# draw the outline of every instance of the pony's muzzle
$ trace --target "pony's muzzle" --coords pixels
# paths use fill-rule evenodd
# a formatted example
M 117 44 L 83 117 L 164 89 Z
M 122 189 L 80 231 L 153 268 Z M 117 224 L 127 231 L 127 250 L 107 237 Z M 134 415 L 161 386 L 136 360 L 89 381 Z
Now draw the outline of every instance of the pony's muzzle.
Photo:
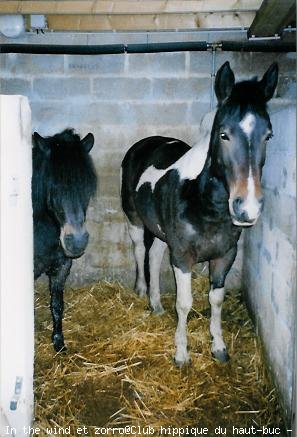
M 77 258 L 83 254 L 87 246 L 89 238 L 89 233 L 85 230 L 82 232 L 75 232 L 67 233 L 67 234 L 62 232 L 60 240 L 66 256 L 73 258 Z

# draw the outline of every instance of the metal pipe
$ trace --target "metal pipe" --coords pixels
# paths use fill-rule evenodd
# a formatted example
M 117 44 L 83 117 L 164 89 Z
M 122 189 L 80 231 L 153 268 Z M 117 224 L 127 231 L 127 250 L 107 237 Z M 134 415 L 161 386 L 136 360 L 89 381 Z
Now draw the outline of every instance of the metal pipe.
M 212 49 L 212 60 L 211 79 L 211 86 L 210 107 L 211 112 L 214 108 L 214 87 L 216 71 L 216 49 Z
M 222 51 L 233 51 L 254 52 L 296 52 L 296 42 L 286 42 L 276 39 L 270 40 L 266 40 L 253 40 L 233 42 L 234 41 L 222 41 Z
M 277 40 L 271 41 L 226 41 L 211 43 L 205 41 L 191 42 L 176 42 L 156 43 L 134 44 L 118 44 L 96 45 L 81 45 L 21 44 L 0 44 L 0 53 L 17 53 L 40 54 L 101 55 L 104 54 L 137 53 L 151 53 L 166 52 L 189 51 L 203 51 L 220 49 L 224 51 L 263 52 L 292 52 L 296 51 L 296 42 L 285 42 Z
M 112 54 L 116 54 L 125 53 L 125 44 L 92 45 L 71 45 L 41 44 L 8 44 L 0 44 L 0 53 L 14 53 L 37 54 L 50 54 L 73 55 L 93 55 Z
M 173 42 L 157 43 L 135 44 L 129 44 L 125 45 L 127 53 L 148 53 L 165 52 L 188 51 L 204 51 L 208 50 L 208 44 L 206 41 L 202 41 L 194 42 L 191 41 L 187 42 Z

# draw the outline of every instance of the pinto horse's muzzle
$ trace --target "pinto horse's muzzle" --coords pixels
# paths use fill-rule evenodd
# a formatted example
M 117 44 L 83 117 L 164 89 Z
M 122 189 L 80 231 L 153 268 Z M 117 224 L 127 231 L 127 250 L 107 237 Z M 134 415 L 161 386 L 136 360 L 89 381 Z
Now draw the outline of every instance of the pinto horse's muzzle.
M 254 225 L 259 217 L 263 209 L 264 203 L 263 197 L 259 198 L 261 199 L 254 198 L 252 203 L 246 199 L 244 199 L 241 197 L 236 197 L 235 199 L 231 198 L 229 200 L 229 207 L 232 221 L 234 225 L 238 226 L 242 226 L 246 227 Z
M 89 238 L 89 234 L 84 227 L 79 229 L 75 229 L 75 228 L 69 225 L 65 225 L 61 230 L 60 241 L 66 256 L 72 258 L 77 258 L 81 256 L 84 252 L 87 246 Z

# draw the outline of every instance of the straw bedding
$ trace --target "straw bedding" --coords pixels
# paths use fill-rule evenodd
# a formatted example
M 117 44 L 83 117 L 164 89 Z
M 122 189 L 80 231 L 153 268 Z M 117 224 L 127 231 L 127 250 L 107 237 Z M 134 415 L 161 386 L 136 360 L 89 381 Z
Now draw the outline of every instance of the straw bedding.
M 43 285 L 36 292 L 35 427 L 39 427 L 42 435 L 47 435 L 46 428 L 76 436 L 78 427 L 85 427 L 83 435 L 93 436 L 100 427 L 103 434 L 108 427 L 113 428 L 107 435 L 129 435 L 129 428 L 124 432 L 122 428 L 126 426 L 140 426 L 137 430 L 141 435 L 147 433 L 149 425 L 156 435 L 170 435 L 177 428 L 186 435 L 196 435 L 204 426 L 208 428 L 207 436 L 213 436 L 215 428 L 219 426 L 227 430 L 224 435 L 233 435 L 233 425 L 239 429 L 264 426 L 283 427 L 281 413 L 275 390 L 270 382 L 262 359 L 260 343 L 254 332 L 246 310 L 238 292 L 232 292 L 226 296 L 223 313 L 223 330 L 232 360 L 223 366 L 212 359 L 210 351 L 209 324 L 208 281 L 203 277 L 197 277 L 193 282 L 193 307 L 188 320 L 188 337 L 192 360 L 191 365 L 179 370 L 173 363 L 176 316 L 174 308 L 175 294 L 164 294 L 162 299 L 166 312 L 163 316 L 152 316 L 146 302 L 136 296 L 133 291 L 117 283 L 102 282 L 79 289 L 66 289 L 65 296 L 64 336 L 68 349 L 67 354 L 55 354 L 50 340 L 52 325 L 49 307 L 49 293 Z

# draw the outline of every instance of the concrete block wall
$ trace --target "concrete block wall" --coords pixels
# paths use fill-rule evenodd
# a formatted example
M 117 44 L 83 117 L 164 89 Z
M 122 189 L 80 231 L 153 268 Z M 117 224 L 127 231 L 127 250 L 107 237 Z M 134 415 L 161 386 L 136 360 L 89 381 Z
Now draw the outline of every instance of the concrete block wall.
M 274 108 L 271 118 L 274 135 L 267 148 L 267 155 L 263 175 L 265 205 L 264 210 L 258 223 L 245 233 L 244 246 L 243 285 L 250 308 L 262 339 L 268 362 L 280 391 L 285 408 L 289 417 L 291 408 L 294 367 L 294 357 L 296 329 L 295 321 L 296 315 L 296 187 L 296 109 L 294 105 L 281 109 Z
M 24 54 L 0 54 L 0 82 L 1 94 L 23 94 L 28 96 L 32 108 L 33 128 L 42 135 L 52 135 L 67 127 L 73 127 L 84 136 L 89 131 L 94 133 L 96 141 L 92 154 L 99 176 L 98 195 L 89 208 L 88 222 L 91 238 L 86 254 L 74 263 L 69 282 L 74 285 L 104 278 L 121 280 L 131 285 L 134 280 L 134 261 L 130 242 L 119 201 L 119 170 L 121 161 L 128 148 L 136 141 L 146 136 L 158 134 L 176 137 L 193 146 L 202 116 L 210 109 L 213 58 L 211 52 L 185 52 L 181 53 L 168 53 L 94 56 L 32 55 Z M 263 73 L 274 59 L 279 61 L 283 79 L 289 78 L 291 84 L 283 87 L 276 104 L 286 105 L 292 98 L 290 94 L 294 75 L 294 60 L 290 54 L 258 54 L 224 53 L 216 52 L 215 57 L 216 70 L 228 58 L 237 77 L 241 78 Z M 229 285 L 240 285 L 242 258 L 242 250 L 229 276 Z M 41 40 L 45 44 L 56 36 L 44 35 Z M 83 37 L 75 36 L 70 40 L 79 43 Z M 130 35 L 133 41 L 138 36 Z

